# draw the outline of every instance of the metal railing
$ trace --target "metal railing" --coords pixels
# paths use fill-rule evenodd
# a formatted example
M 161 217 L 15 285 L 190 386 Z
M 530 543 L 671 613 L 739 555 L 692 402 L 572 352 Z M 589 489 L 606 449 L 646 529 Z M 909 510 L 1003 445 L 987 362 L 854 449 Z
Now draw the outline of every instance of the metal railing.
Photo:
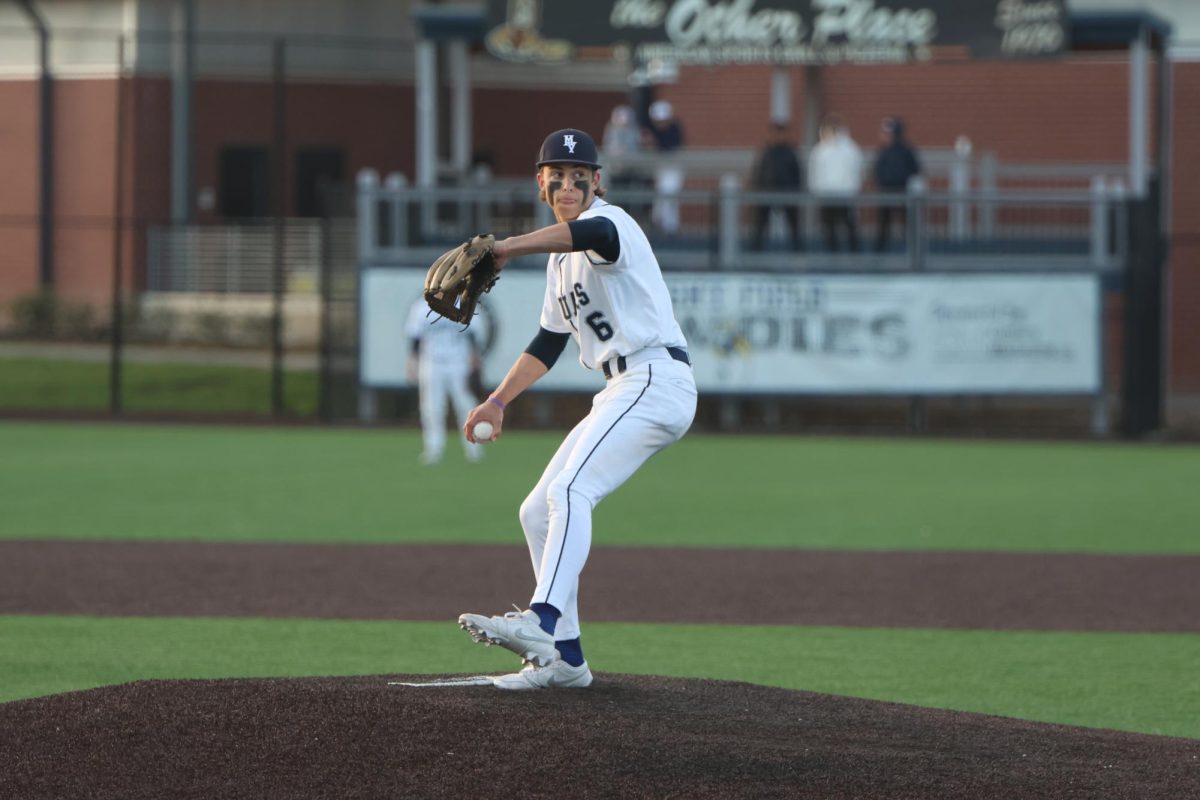
M 670 197 L 645 188 L 609 187 L 607 198 L 630 212 L 644 227 L 665 269 L 786 271 L 828 269 L 855 271 L 1086 270 L 1115 271 L 1123 265 L 1129 237 L 1123 207 L 1126 197 L 1122 182 L 1095 175 L 1086 189 L 933 191 L 916 181 L 905 194 L 865 194 L 837 200 L 792 192 L 745 191 L 736 177 L 727 175 L 716 189 L 686 189 Z M 462 187 L 414 188 L 396 175 L 381 183 L 372 171 L 364 171 L 358 178 L 359 257 L 362 264 L 424 264 L 474 232 L 521 233 L 553 222 L 548 206 L 538 201 L 532 181 L 499 181 Z M 859 236 L 854 251 L 829 249 L 820 211 L 831 204 L 848 206 Z M 665 201 L 678 205 L 678 227 L 666 230 L 655 210 Z M 891 207 L 896 221 L 887 243 L 879 242 L 880 211 Z M 793 248 L 784 209 L 793 209 L 801 231 Z M 768 209 L 766 235 L 760 239 L 757 209 Z
M 1080 270 L 1116 271 L 1124 262 L 1128 239 L 1123 184 L 1097 175 L 1088 190 L 932 191 L 916 182 L 906 194 L 867 194 L 836 201 L 849 207 L 859 235 L 855 250 L 828 248 L 820 210 L 832 201 L 807 194 L 745 190 L 729 175 L 714 189 L 687 189 L 668 197 L 646 188 L 609 187 L 608 198 L 634 215 L 646 231 L 665 269 L 788 271 L 825 270 L 865 271 Z M 413 188 L 397 175 L 381 182 L 369 170 L 359 177 L 358 222 L 358 260 L 365 264 L 426 264 L 473 232 L 516 234 L 552 223 L 549 207 L 538 201 L 531 180 L 495 180 L 463 187 Z M 150 227 L 147 233 L 147 290 L 154 292 L 257 294 L 272 292 L 275 249 L 273 221 L 228 225 Z M 323 233 L 319 219 L 288 219 L 283 235 L 285 291 L 316 292 Z M 678 204 L 679 227 L 668 232 L 657 220 L 654 208 L 665 200 Z M 894 221 L 886 244 L 878 238 L 882 210 L 891 208 Z M 787 212 L 792 209 L 800 231 L 794 248 Z M 540 268 L 540 261 L 530 258 L 525 265 Z
M 153 292 L 185 292 L 227 294 L 252 294 L 269 293 L 274 290 L 275 238 L 274 223 L 268 220 L 233 225 L 177 226 L 151 226 L 147 232 L 147 290 Z M 316 292 L 322 245 L 322 221 L 315 219 L 287 219 L 284 224 L 283 247 L 285 290 L 292 292 Z

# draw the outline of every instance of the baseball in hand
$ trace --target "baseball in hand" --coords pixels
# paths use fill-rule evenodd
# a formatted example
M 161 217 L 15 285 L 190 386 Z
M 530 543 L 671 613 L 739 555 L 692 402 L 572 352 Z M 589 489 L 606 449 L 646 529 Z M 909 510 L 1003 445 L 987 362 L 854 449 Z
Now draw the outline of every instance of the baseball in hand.
M 477 441 L 490 441 L 492 437 L 494 429 L 492 424 L 486 421 L 482 421 L 475 424 L 472 432 Z

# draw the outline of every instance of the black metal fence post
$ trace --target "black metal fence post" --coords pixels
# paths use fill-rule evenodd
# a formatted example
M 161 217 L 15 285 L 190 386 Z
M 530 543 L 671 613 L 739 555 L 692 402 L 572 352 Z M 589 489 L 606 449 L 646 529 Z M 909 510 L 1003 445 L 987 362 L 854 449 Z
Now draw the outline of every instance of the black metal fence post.
M 109 387 L 109 406 L 111 414 L 120 414 L 123 408 L 122 375 L 122 359 L 124 316 L 123 305 L 123 279 L 124 197 L 125 82 L 124 77 L 125 49 L 125 35 L 120 35 L 117 42 L 117 67 L 116 74 L 114 179 L 113 202 L 113 250 L 111 344 Z
M 37 32 L 38 40 L 39 84 L 39 225 L 39 287 L 46 292 L 53 292 L 55 288 L 55 272 L 54 259 L 56 219 L 55 207 L 55 81 L 52 65 L 51 48 L 53 35 L 51 27 L 39 8 L 30 0 L 18 0 L 18 5 Z
M 333 203 L 331 187 L 325 186 L 321 192 L 322 206 L 320 237 L 319 285 L 320 299 L 318 397 L 318 418 L 324 422 L 332 422 L 334 417 L 333 402 L 333 357 L 332 316 L 333 268 Z
M 919 182 L 915 187 L 910 188 L 906 195 L 906 212 L 905 221 L 909 268 L 912 274 L 926 271 L 926 261 L 928 228 L 925 222 L 926 208 L 925 185 Z M 907 426 L 910 433 L 917 435 L 927 434 L 929 430 L 928 407 L 928 398 L 921 394 L 910 395 L 907 410 Z
M 274 106 L 273 157 L 272 179 L 274 191 L 274 224 L 272 290 L 273 295 L 271 332 L 272 342 L 271 376 L 270 387 L 272 416 L 281 417 L 285 411 L 283 362 L 284 358 L 284 323 L 285 263 L 285 225 L 287 169 L 286 146 L 286 84 L 285 39 L 279 38 L 273 42 L 273 96 Z
M 1144 198 L 1129 201 L 1129 243 L 1125 285 L 1124 338 L 1121 434 L 1135 438 L 1151 433 L 1162 426 L 1164 397 L 1163 376 L 1164 337 L 1163 324 L 1163 282 L 1165 251 L 1159 216 L 1159 194 L 1153 187 Z

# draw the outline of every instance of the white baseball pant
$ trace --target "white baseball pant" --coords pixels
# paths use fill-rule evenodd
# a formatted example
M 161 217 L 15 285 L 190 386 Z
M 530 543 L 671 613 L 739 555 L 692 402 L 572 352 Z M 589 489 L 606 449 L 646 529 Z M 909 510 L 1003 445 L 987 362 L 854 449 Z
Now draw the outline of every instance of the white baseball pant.
M 469 369 L 432 363 L 422 358 L 419 368 L 419 397 L 425 455 L 433 459 L 440 458 L 444 450 L 446 438 L 446 421 L 447 399 L 452 404 L 455 415 L 459 422 L 459 431 L 477 402 L 468 387 Z M 478 458 L 481 454 L 481 445 L 471 443 L 460 433 L 466 455 L 470 458 Z
M 696 408 L 697 393 L 691 367 L 665 355 L 636 365 L 609 380 L 608 385 L 594 397 L 592 411 L 566 436 L 535 487 L 522 504 L 520 514 L 538 584 L 530 603 L 548 603 L 562 612 L 555 631 L 556 640 L 572 640 L 580 635 L 578 605 L 579 577 L 588 555 L 592 537 L 592 511 L 597 504 L 632 475 L 650 457 L 683 436 L 692 423 Z

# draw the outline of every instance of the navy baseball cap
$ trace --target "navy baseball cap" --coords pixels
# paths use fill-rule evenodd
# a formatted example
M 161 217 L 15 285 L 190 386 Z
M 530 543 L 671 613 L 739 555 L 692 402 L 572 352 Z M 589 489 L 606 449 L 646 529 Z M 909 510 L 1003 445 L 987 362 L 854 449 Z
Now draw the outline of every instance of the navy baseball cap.
M 597 148 L 591 136 L 582 130 L 574 129 L 563 129 L 551 133 L 543 142 L 536 165 L 538 169 L 547 164 L 566 163 L 579 164 L 599 169 Z

